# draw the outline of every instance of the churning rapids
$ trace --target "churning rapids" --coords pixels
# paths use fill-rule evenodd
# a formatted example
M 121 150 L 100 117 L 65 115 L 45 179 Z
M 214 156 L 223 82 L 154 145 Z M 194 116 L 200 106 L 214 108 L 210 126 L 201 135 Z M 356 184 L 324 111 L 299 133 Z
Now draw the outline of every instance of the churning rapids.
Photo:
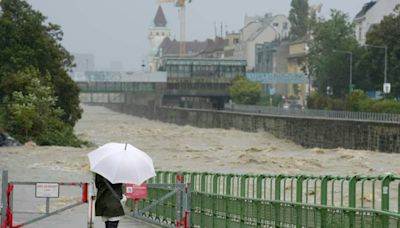
M 75 128 L 76 133 L 81 138 L 92 142 L 98 146 L 110 142 L 127 142 L 145 151 L 153 158 L 157 170 L 184 171 L 200 171 L 230 173 L 274 174 L 278 173 L 287 174 L 338 175 L 364 175 L 399 174 L 400 154 L 389 154 L 370 151 L 361 151 L 342 149 L 303 148 L 289 141 L 278 139 L 266 132 L 250 133 L 236 130 L 212 129 L 202 129 L 189 126 L 179 126 L 127 115 L 114 112 L 102 107 L 92 106 L 83 106 L 85 112 Z M 8 170 L 13 178 L 19 180 L 46 178 L 48 179 L 57 178 L 56 172 L 65 179 L 76 180 L 76 178 L 90 178 L 88 161 L 86 154 L 95 148 L 41 147 L 29 143 L 21 147 L 0 148 L 0 167 Z

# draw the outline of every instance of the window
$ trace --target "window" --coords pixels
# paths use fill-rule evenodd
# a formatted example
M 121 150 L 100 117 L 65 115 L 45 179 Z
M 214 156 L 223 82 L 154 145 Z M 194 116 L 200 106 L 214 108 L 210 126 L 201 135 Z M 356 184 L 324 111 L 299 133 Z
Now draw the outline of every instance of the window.
M 286 30 L 288 29 L 288 22 L 284 22 L 283 25 L 283 29 Z
M 157 32 L 156 35 L 159 36 L 159 32 Z
M 166 33 L 162 32 L 162 36 L 166 35 L 164 34 Z
M 274 23 L 273 24 L 274 27 L 278 27 L 279 25 L 280 24 L 276 22 Z

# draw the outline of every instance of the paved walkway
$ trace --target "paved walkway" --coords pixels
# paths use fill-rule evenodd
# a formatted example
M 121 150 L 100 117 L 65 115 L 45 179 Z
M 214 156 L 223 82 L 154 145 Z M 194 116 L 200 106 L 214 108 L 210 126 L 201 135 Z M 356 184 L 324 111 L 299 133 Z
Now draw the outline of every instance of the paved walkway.
M 71 210 L 63 212 L 45 219 L 26 226 L 28 228 L 87 228 L 87 205 L 83 205 Z M 129 217 L 125 217 L 120 223 L 119 228 L 153 228 L 158 227 Z M 21 214 L 15 214 L 15 219 L 18 221 L 13 225 L 17 225 L 18 222 L 23 222 L 33 218 L 32 214 L 27 215 Z M 95 218 L 94 228 L 104 228 L 105 226 L 100 216 Z
M 83 205 L 77 209 L 61 213 L 62 214 L 55 215 L 45 219 L 26 226 L 28 228 L 55 228 L 53 227 L 62 228 L 69 228 L 73 227 L 82 228 L 87 228 L 87 223 L 86 216 Z M 154 225 L 138 220 L 128 217 L 122 219 L 118 228 L 152 228 L 159 227 Z M 104 224 L 100 217 L 96 217 L 94 223 L 94 228 L 103 228 Z M 20 222 L 27 220 L 21 218 L 27 216 L 16 215 L 18 221 Z M 29 215 L 30 218 L 33 215 Z M 18 224 L 18 222 L 14 225 Z

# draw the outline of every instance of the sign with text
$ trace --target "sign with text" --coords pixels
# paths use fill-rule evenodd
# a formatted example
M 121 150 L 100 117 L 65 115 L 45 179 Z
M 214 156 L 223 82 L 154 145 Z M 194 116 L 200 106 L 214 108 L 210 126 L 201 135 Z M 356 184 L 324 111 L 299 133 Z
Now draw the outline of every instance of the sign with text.
M 126 184 L 126 189 L 125 194 L 128 199 L 143 199 L 147 198 L 148 193 L 147 188 L 147 184 L 138 185 L 130 184 Z
M 57 183 L 36 183 L 36 198 L 58 198 L 59 196 L 59 184 Z

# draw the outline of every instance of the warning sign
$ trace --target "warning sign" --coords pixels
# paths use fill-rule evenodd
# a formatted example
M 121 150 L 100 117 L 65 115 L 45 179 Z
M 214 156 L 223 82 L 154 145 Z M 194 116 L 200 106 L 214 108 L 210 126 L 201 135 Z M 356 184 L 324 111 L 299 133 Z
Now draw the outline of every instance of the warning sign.
M 147 188 L 147 184 L 137 185 L 131 184 L 127 184 L 126 186 L 126 190 L 125 194 L 128 199 L 143 199 L 147 198 L 147 193 L 148 195 Z
M 36 198 L 59 198 L 59 184 L 57 183 L 36 183 Z

